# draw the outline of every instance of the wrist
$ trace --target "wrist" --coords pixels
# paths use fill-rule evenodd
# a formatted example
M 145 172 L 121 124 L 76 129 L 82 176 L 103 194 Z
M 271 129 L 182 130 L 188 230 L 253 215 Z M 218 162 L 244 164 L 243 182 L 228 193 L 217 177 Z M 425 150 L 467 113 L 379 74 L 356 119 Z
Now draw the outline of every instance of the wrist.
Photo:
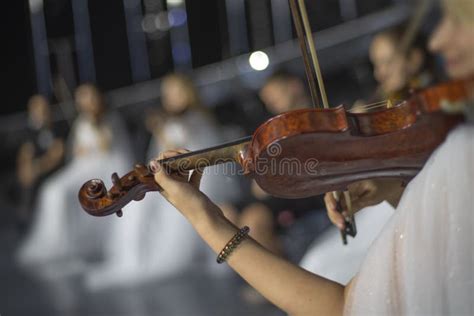
M 208 198 L 206 197 L 202 202 L 198 209 L 187 217 L 188 219 L 198 232 L 213 231 L 217 230 L 223 223 L 227 221 L 220 208 L 215 204 Z
M 200 210 L 200 212 L 196 212 L 197 216 L 194 216 L 192 220 L 189 220 L 198 233 L 209 245 L 216 253 L 219 253 L 230 239 L 238 232 L 238 228 L 233 225 L 224 215 L 218 206 L 213 203 L 209 199 L 209 203 Z

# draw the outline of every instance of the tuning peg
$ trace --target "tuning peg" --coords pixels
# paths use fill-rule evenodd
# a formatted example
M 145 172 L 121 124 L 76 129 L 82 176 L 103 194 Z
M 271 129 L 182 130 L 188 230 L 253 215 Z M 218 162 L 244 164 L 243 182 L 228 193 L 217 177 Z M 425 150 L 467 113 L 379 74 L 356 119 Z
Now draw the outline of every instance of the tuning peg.
M 119 178 L 117 173 L 113 173 L 111 177 L 113 185 L 116 186 L 120 191 L 122 188 L 122 186 L 120 182 L 120 178 Z
M 136 164 L 134 170 L 136 174 L 140 177 L 144 177 L 151 174 L 151 173 L 148 166 L 145 166 L 141 164 Z
M 122 210 L 118 210 L 116 213 L 116 214 L 118 217 L 122 217 L 123 215 L 123 211 Z

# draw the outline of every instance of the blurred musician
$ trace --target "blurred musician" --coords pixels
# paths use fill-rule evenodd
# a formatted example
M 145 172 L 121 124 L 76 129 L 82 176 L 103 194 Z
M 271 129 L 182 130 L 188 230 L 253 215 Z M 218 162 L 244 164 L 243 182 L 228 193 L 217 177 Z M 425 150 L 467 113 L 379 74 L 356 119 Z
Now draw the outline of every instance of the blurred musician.
M 29 222 L 31 213 L 35 200 L 38 189 L 44 179 L 60 166 L 63 160 L 64 154 L 64 143 L 52 122 L 50 108 L 47 99 L 39 94 L 31 97 L 28 103 L 28 132 L 26 141 L 21 146 L 17 156 L 17 177 L 21 187 L 21 203 L 18 210 L 18 221 L 22 228 Z
M 104 99 L 96 87 L 90 84 L 84 84 L 76 89 L 75 98 L 79 115 L 73 124 L 68 143 L 68 162 L 66 166 L 47 179 L 40 188 L 37 206 L 37 215 L 30 232 L 18 252 L 18 258 L 21 263 L 30 266 L 44 263 L 81 261 L 89 257 L 100 256 L 103 250 L 103 244 L 110 226 L 109 219 L 102 221 L 93 220 L 81 211 L 77 196 L 77 188 L 89 179 L 101 175 L 101 178 L 109 178 L 113 171 L 123 172 L 130 166 L 129 142 L 121 121 L 118 117 L 110 114 L 106 111 Z
M 374 69 L 373 74 L 378 85 L 376 90 L 372 96 L 366 101 L 358 100 L 350 111 L 364 111 L 363 106 L 379 102 L 388 101 L 392 103 L 406 99 L 409 95 L 410 91 L 423 88 L 433 83 L 434 79 L 432 63 L 431 57 L 429 56 L 424 37 L 420 35 L 416 36 L 413 43 L 406 52 L 401 51 L 399 47 L 400 43 L 405 35 L 405 27 L 400 26 L 393 29 L 386 30 L 375 35 L 370 45 L 369 56 Z

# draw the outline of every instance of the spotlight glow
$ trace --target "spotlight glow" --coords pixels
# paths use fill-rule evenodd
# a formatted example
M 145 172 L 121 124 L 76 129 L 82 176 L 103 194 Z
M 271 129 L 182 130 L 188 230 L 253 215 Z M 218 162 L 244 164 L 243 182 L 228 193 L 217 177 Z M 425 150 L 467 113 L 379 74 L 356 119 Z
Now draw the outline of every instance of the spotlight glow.
M 184 4 L 184 0 L 167 0 L 167 5 L 172 6 L 180 6 Z
M 267 54 L 261 51 L 256 51 L 251 54 L 249 58 L 249 63 L 251 67 L 255 70 L 260 71 L 265 70 L 269 65 L 269 58 Z
M 144 32 L 148 33 L 152 33 L 156 31 L 155 21 L 155 15 L 153 14 L 146 14 L 143 19 L 141 25 Z
M 160 30 L 161 31 L 168 31 L 170 28 L 170 23 L 168 17 L 168 13 L 164 11 L 162 11 L 156 15 L 154 22 L 156 29 Z

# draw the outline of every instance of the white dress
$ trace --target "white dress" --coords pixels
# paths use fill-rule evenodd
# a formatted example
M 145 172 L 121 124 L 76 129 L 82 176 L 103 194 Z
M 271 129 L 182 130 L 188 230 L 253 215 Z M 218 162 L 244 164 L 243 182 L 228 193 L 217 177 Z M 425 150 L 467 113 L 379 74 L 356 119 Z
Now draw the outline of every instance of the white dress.
M 116 172 L 125 172 L 132 164 L 128 157 L 130 152 L 129 143 L 121 121 L 116 116 L 108 116 L 99 127 L 93 125 L 83 117 L 79 117 L 75 122 L 72 129 L 69 144 L 71 148 L 82 148 L 83 154 L 73 157 L 69 163 L 46 180 L 40 188 L 35 220 L 27 237 L 18 250 L 17 258 L 23 265 L 35 265 L 43 263 L 51 263 L 60 259 L 82 259 L 99 256 L 103 253 L 103 241 L 106 240 L 110 225 L 111 218 L 95 218 L 89 215 L 82 210 L 78 201 L 78 192 L 83 183 L 93 178 L 99 178 L 103 179 L 107 187 L 111 186 L 111 173 Z M 99 135 L 106 135 L 112 147 L 105 153 L 99 141 Z
M 370 246 L 380 233 L 394 212 L 394 208 L 387 202 L 385 201 L 380 204 L 362 209 L 355 215 L 355 219 L 357 227 L 357 234 L 355 238 L 348 237 L 348 245 L 343 245 L 339 229 L 333 225 L 326 229 L 313 243 L 300 262 L 301 267 L 313 273 L 344 285 L 347 285 L 360 269 L 360 265 L 364 260 Z
M 394 215 L 372 246 L 358 274 L 354 280 L 346 302 L 345 315 L 474 315 L 474 134 L 474 125 L 464 125 L 451 132 L 446 141 L 433 154 L 423 169 L 408 185 Z
M 123 209 L 123 217 L 114 222 L 113 231 L 109 239 L 107 257 L 104 263 L 94 269 L 87 275 L 86 283 L 90 290 L 98 290 L 109 287 L 134 285 L 146 281 L 168 277 L 188 269 L 195 268 L 205 269 L 212 265 L 212 271 L 223 272 L 227 269 L 215 264 L 215 256 L 183 216 L 157 192 L 149 192 L 143 201 L 133 202 Z M 163 127 L 163 135 L 168 148 L 162 149 L 154 137 L 150 143 L 148 157 L 152 159 L 165 149 L 185 148 L 191 150 L 201 149 L 217 145 L 223 142 L 220 131 L 211 119 L 201 112 L 190 111 L 177 118 L 168 120 Z M 239 195 L 237 184 L 233 178 L 224 175 L 223 165 L 206 168 L 201 184 L 201 190 L 217 203 L 234 201 Z

